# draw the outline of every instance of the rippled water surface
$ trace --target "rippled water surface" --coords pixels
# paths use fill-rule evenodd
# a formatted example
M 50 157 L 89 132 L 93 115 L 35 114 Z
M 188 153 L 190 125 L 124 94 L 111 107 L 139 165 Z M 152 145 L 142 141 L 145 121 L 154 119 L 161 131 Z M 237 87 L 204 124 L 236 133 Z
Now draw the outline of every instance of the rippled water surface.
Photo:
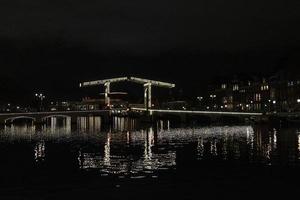
M 132 119 L 115 118 L 111 127 L 106 127 L 101 124 L 101 119 L 96 117 L 83 117 L 78 119 L 77 124 L 71 124 L 70 120 L 52 119 L 48 124 L 41 126 L 23 124 L 1 127 L 0 138 L 1 177 L 8 178 L 12 175 L 33 177 L 42 174 L 44 178 L 66 173 L 73 175 L 84 172 L 91 172 L 103 177 L 108 177 L 112 176 L 121 179 L 127 178 L 132 179 L 142 179 L 146 178 L 157 179 L 163 173 L 175 172 L 179 170 L 188 172 L 193 166 L 234 166 L 289 166 L 298 167 L 300 153 L 300 131 L 296 128 L 276 128 L 268 126 L 252 126 L 248 125 L 236 126 L 213 126 L 203 127 L 199 126 L 176 128 L 168 121 L 159 121 L 155 124 L 145 126 Z

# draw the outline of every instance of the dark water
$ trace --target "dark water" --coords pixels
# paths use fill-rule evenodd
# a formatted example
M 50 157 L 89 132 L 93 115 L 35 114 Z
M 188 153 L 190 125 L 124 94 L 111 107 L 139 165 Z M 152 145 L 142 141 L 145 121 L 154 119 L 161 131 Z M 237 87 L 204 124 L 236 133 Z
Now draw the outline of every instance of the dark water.
M 163 197 L 177 199 L 197 199 L 202 195 L 210 195 L 214 197 L 245 195 L 245 191 L 254 196 L 259 193 L 267 196 L 280 194 L 285 196 L 291 193 L 298 185 L 300 170 L 300 128 L 277 128 L 266 125 L 262 126 L 214 126 L 204 127 L 198 126 L 181 128 L 168 121 L 158 121 L 154 126 L 145 126 L 133 119 L 115 118 L 112 127 L 104 127 L 101 123 L 101 119 L 96 117 L 85 117 L 78 119 L 77 125 L 71 124 L 69 120 L 52 119 L 46 126 L 36 126 L 25 124 L 2 127 L 0 134 L 0 182 L 1 186 L 0 193 L 1 199 L 55 199 L 67 197 L 82 198 L 97 195 L 107 198 L 117 199 L 126 198 L 137 199 L 141 197 L 146 198 Z M 286 193 L 287 186 L 291 191 Z

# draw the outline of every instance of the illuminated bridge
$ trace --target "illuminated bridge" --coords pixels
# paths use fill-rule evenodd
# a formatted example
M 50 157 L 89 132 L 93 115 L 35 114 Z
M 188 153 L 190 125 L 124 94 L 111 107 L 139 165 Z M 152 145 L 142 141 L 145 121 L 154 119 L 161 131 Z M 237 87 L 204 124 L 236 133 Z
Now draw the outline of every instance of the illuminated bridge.
M 39 112 L 17 113 L 0 113 L 0 124 L 9 124 L 13 123 L 17 120 L 29 120 L 35 123 L 41 123 L 45 122 L 49 119 L 54 117 L 57 118 L 71 118 L 72 123 L 76 123 L 78 117 L 97 116 L 101 116 L 101 121 L 105 124 L 109 124 L 113 116 L 118 116 L 120 115 L 113 110 L 90 110 L 86 111 L 72 111 L 50 112 Z M 147 117 L 148 121 L 149 121 L 161 118 L 171 118 L 175 116 L 180 118 L 183 123 L 187 118 L 200 116 L 204 116 L 212 118 L 220 117 L 225 116 L 231 116 L 237 118 L 246 118 L 251 117 L 260 118 L 264 116 L 262 113 L 256 113 L 234 112 L 228 112 L 206 111 L 199 111 L 177 110 L 163 110 L 157 109 L 135 108 L 131 108 L 125 115 L 132 113 L 137 112 L 141 118 L 146 119 L 143 117 Z M 123 112 L 122 116 L 124 116 Z
M 133 82 L 138 84 L 142 84 L 144 88 L 144 103 L 145 109 L 150 109 L 152 106 L 152 86 L 167 88 L 174 88 L 175 84 L 159 81 L 134 77 L 120 77 L 118 78 L 114 78 L 101 80 L 91 81 L 80 83 L 80 87 L 88 87 L 93 86 L 104 85 L 105 89 L 105 102 L 106 106 L 110 107 L 110 93 L 111 95 L 110 85 L 113 83 L 122 82 L 126 81 Z
M 144 89 L 144 108 L 130 108 L 129 111 L 122 112 L 122 116 L 127 116 L 133 113 L 138 113 L 138 116 L 149 121 L 159 118 L 165 118 L 175 116 L 179 117 L 184 122 L 186 118 L 196 116 L 207 116 L 212 118 L 214 117 L 231 116 L 239 118 L 247 118 L 252 117 L 259 118 L 265 116 L 261 113 L 233 112 L 202 111 L 174 110 L 170 110 L 152 109 L 152 86 L 167 88 L 174 88 L 175 84 L 153 80 L 134 77 L 120 77 L 118 78 L 106 79 L 86 82 L 80 83 L 80 87 L 86 87 L 104 85 L 105 91 L 105 102 L 108 107 L 111 108 L 110 100 L 110 96 L 111 92 L 110 85 L 113 83 L 128 81 L 136 83 L 143 85 Z M 119 115 L 118 112 L 113 112 L 115 111 L 110 109 L 108 110 L 98 110 L 76 111 L 68 111 L 46 112 L 39 112 L 17 113 L 0 113 L 0 124 L 8 124 L 12 123 L 17 120 L 23 119 L 30 120 L 38 123 L 46 121 L 47 119 L 55 117 L 60 118 L 71 118 L 72 123 L 77 121 L 77 117 L 84 116 L 101 116 L 103 123 L 107 123 L 111 122 L 112 116 Z

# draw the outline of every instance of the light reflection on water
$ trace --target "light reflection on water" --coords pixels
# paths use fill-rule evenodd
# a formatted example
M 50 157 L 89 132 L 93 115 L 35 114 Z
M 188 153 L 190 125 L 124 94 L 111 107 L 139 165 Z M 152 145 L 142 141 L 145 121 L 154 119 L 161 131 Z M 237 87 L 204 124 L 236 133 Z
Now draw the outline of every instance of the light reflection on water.
M 266 165 L 298 165 L 300 156 L 300 130 L 294 129 L 278 130 L 274 128 L 254 126 L 222 126 L 179 128 L 172 128 L 170 121 L 158 121 L 154 126 L 143 128 L 135 119 L 121 118 L 114 118 L 112 126 L 108 128 L 103 128 L 100 117 L 79 117 L 76 124 L 72 124 L 70 118 L 62 119 L 52 118 L 48 123 L 42 126 L 28 125 L 17 125 L 5 126 L 1 131 L 0 138 L 1 144 L 13 145 L 17 149 L 22 151 L 20 144 L 28 144 L 32 149 L 32 157 L 27 157 L 28 160 L 32 159 L 36 164 L 47 163 L 48 154 L 55 155 L 58 163 L 62 159 L 59 151 L 53 151 L 53 143 L 60 146 L 67 152 L 76 152 L 69 155 L 71 160 L 76 160 L 78 169 L 85 170 L 97 170 L 104 175 L 116 174 L 120 177 L 127 176 L 134 178 L 141 178 L 149 174 L 153 176 L 157 171 L 168 169 L 176 169 L 178 162 L 184 163 L 188 167 L 191 162 L 202 162 L 207 163 L 216 161 Z M 182 158 L 177 156 L 184 150 L 185 154 Z

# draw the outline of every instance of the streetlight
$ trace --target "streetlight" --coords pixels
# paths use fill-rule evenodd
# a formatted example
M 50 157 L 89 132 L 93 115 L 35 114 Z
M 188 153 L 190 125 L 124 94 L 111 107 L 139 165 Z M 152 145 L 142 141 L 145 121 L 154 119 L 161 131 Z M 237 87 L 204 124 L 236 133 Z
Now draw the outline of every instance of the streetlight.
M 200 101 L 204 98 L 201 96 L 197 97 L 198 100 Z
M 199 102 L 199 107 L 201 110 L 202 104 L 203 97 L 202 96 L 198 96 L 197 99 Z
M 272 105 L 273 109 L 272 109 L 274 113 L 276 110 L 276 106 L 277 108 L 276 103 L 277 103 L 276 100 L 274 100 L 272 101 L 273 107 Z
M 212 100 L 212 107 L 214 107 L 215 109 L 216 105 L 214 105 L 214 98 L 216 98 L 216 95 L 215 94 L 211 94 L 210 97 Z
M 43 100 L 46 98 L 45 95 L 44 96 L 41 92 L 40 94 L 36 93 L 35 95 L 40 101 L 40 106 L 39 111 L 42 111 L 43 105 Z

